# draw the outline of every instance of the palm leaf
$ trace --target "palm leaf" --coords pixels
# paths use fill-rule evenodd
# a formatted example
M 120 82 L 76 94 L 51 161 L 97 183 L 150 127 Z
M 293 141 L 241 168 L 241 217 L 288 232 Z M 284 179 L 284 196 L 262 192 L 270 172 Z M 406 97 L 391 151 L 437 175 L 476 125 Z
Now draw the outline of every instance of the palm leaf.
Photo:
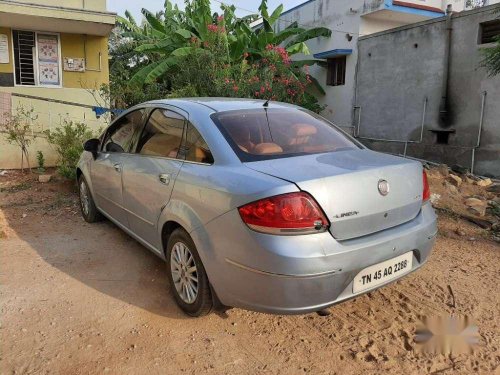
M 287 51 L 289 55 L 298 54 L 296 53 L 301 53 L 305 55 L 309 55 L 311 53 L 310 52 L 307 46 L 304 42 L 300 42 L 287 47 L 286 50 Z
M 295 44 L 304 42 L 317 37 L 330 37 L 332 32 L 330 29 L 323 27 L 318 27 L 316 28 L 308 29 L 291 40 L 285 47 L 286 48 Z
M 151 27 L 155 30 L 163 34 L 165 33 L 165 28 L 162 22 L 152 13 L 146 9 L 142 8 L 141 12 L 144 16 Z
M 297 35 L 302 33 L 306 30 L 302 28 L 287 28 L 276 34 L 274 39 L 273 44 L 278 45 L 280 44 L 290 37 L 294 35 Z

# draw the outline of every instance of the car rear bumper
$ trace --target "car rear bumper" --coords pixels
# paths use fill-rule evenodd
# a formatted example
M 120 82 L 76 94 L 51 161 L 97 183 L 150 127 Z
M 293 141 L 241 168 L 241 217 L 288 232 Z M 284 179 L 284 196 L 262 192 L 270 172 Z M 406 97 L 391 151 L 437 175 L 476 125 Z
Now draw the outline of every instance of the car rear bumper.
M 435 214 L 430 204 L 425 204 L 416 218 L 402 225 L 370 235 L 345 241 L 336 241 L 329 232 L 302 236 L 276 236 L 253 232 L 242 223 L 236 210 L 229 212 L 206 225 L 203 229 L 194 230 L 191 234 L 199 250 L 209 278 L 220 301 L 225 305 L 263 312 L 283 314 L 298 314 L 316 311 L 370 291 L 386 284 L 355 294 L 353 292 L 353 279 L 358 272 L 367 267 L 412 251 L 413 253 L 412 272 L 422 266 L 428 258 L 435 240 L 437 231 Z

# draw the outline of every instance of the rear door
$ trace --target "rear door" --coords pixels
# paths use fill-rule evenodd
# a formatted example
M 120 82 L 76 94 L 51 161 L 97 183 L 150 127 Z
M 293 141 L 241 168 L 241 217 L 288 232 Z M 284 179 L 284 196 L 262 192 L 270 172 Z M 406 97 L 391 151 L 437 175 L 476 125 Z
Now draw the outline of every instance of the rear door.
M 136 147 L 134 154 L 128 155 L 123 171 L 123 197 L 131 230 L 142 239 L 161 252 L 161 243 L 157 229 L 157 223 L 160 215 L 170 198 L 176 178 L 183 163 L 181 149 L 184 130 L 188 115 L 177 109 L 163 108 L 154 108 L 151 112 Z
M 136 142 L 142 128 L 145 110 L 143 109 L 138 109 L 127 114 L 115 121 L 108 129 L 104 137 L 101 149 L 91 167 L 91 176 L 96 203 L 101 210 L 126 227 L 128 227 L 127 215 L 123 205 L 122 186 L 122 172 L 124 167 L 124 163 L 132 147 Z

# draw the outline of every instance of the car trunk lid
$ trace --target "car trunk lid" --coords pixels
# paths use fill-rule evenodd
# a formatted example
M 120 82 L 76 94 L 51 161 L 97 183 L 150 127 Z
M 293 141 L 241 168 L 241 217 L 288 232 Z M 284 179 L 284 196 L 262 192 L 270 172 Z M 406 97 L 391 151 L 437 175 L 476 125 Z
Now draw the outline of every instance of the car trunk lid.
M 418 215 L 422 204 L 422 165 L 418 162 L 364 149 L 274 159 L 244 164 L 254 170 L 295 183 L 300 189 L 309 193 L 313 196 L 325 212 L 331 224 L 330 232 L 338 240 L 351 239 L 393 227 L 411 220 Z M 385 196 L 379 190 L 379 181 L 383 185 L 385 180 L 390 188 Z

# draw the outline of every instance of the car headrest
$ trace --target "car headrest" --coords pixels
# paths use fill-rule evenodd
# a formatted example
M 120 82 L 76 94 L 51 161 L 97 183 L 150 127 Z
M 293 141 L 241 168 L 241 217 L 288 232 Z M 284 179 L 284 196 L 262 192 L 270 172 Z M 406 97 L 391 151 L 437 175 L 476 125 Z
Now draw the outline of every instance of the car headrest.
M 296 138 L 297 137 L 303 137 L 312 135 L 316 134 L 317 130 L 315 126 L 309 124 L 305 124 L 297 123 L 299 124 L 295 124 L 291 127 L 294 129 Z
M 255 147 L 252 152 L 252 153 L 257 154 L 268 154 L 279 153 L 283 152 L 283 149 L 278 145 L 274 143 L 260 143 L 255 146 Z

